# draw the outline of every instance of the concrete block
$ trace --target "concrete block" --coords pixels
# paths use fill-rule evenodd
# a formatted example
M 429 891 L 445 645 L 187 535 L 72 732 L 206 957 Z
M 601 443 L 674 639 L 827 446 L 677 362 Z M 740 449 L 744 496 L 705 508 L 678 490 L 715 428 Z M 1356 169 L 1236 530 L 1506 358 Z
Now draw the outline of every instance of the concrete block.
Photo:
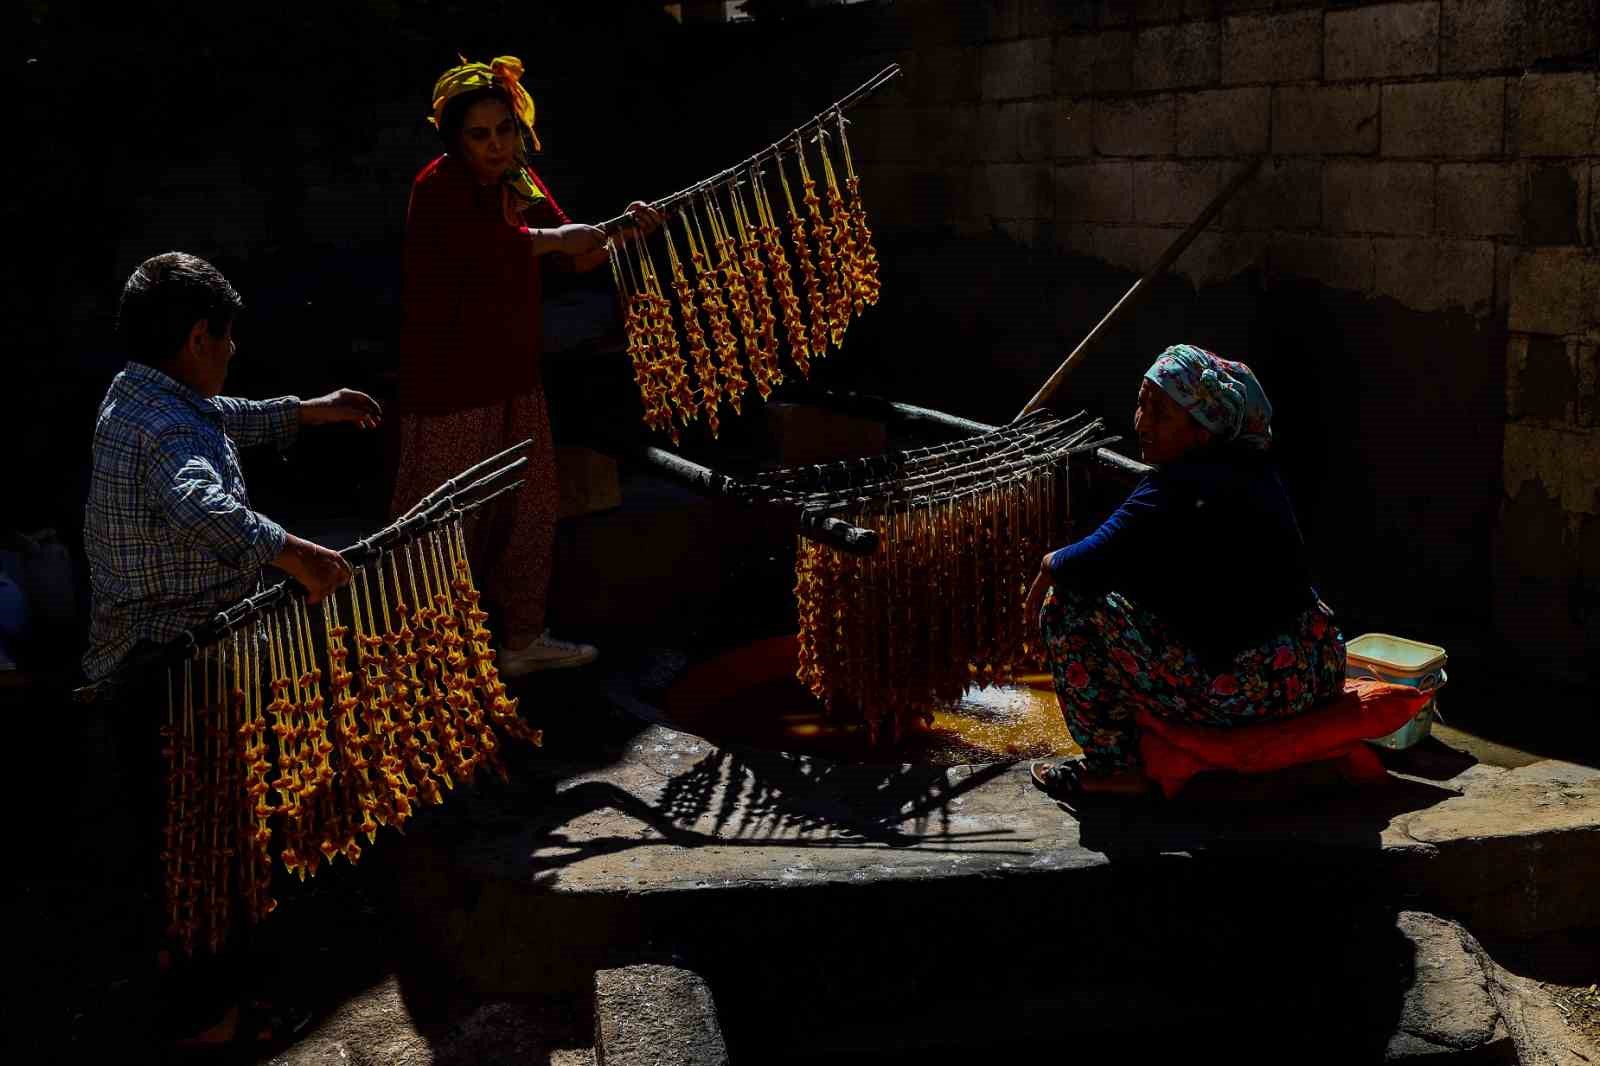
M 1518 164 L 1500 163 L 1448 163 L 1438 165 L 1435 198 L 1436 203 L 1435 230 L 1442 235 L 1456 237 L 1512 237 L 1518 233 L 1520 217 L 1518 206 L 1522 196 L 1521 168 Z
M 1174 229 L 1139 226 L 1109 226 L 1096 229 L 1096 257 L 1115 267 L 1141 275 L 1151 269 L 1181 231 Z
M 1137 33 L 1134 43 L 1133 84 L 1137 89 L 1160 89 L 1202 86 L 1216 84 L 1220 66 L 1220 26 L 1211 20 L 1177 24 L 1147 27 Z
M 1092 102 L 1088 99 L 1069 98 L 1021 105 L 1024 109 L 1021 134 L 1024 159 L 1065 158 L 1092 155 Z
M 1374 241 L 1376 260 L 1375 294 L 1390 296 L 1406 306 L 1425 311 L 1464 310 L 1476 316 L 1488 316 L 1493 305 L 1495 250 L 1490 241 L 1460 241 L 1432 239 L 1379 238 Z
M 1133 200 L 1132 163 L 1124 161 L 1059 165 L 1054 170 L 1055 188 L 1055 216 L 1058 221 L 1111 222 L 1127 222 L 1131 220 Z
M 1103 27 L 1124 26 L 1130 25 L 1134 21 L 1135 7 L 1135 0 L 1099 0 L 1098 24 Z
M 1049 160 L 1054 154 L 1054 116 L 1058 105 L 1053 99 L 1021 102 L 1009 105 L 1014 120 L 1012 124 L 1016 141 L 1015 157 L 1027 161 Z
M 1442 0 L 1440 10 L 1440 73 L 1451 74 L 1504 69 L 1514 65 L 1525 0 Z
M 1600 118 L 1600 75 L 1589 71 L 1552 74 L 1528 74 L 1512 82 L 1511 123 L 1508 152 L 1524 156 L 1554 155 L 1563 156 L 1595 154 L 1600 137 L 1596 128 Z
M 1025 105 L 1018 103 L 985 103 L 977 106 L 972 129 L 974 138 L 972 159 L 982 162 L 1014 162 L 1020 158 L 1020 140 L 1021 108 Z
M 1320 78 L 1322 71 L 1322 38 L 1323 16 L 1319 9 L 1276 14 L 1235 16 L 1224 19 L 1221 46 L 1221 80 L 1223 84 L 1291 82 Z
M 1515 258 L 1511 271 L 1509 329 L 1520 332 L 1566 335 L 1581 333 L 1593 325 L 1597 314 L 1595 301 L 1600 300 L 1600 259 L 1576 246 L 1527 249 Z
M 1264 233 L 1224 233 L 1208 231 L 1200 233 L 1174 264 L 1172 270 L 1189 280 L 1198 289 L 1224 282 L 1245 271 L 1260 266 L 1264 259 L 1268 238 Z
M 1235 167 L 1232 163 L 1152 161 L 1133 163 L 1133 219 L 1140 224 L 1187 226 L 1197 218 L 1230 178 Z
M 1387 85 L 1382 87 L 1382 155 L 1395 157 L 1500 155 L 1504 147 L 1505 79 L 1495 77 L 1482 79 Z
M 1284 86 L 1273 89 L 1272 116 L 1272 150 L 1279 154 L 1374 154 L 1379 148 L 1379 88 L 1374 85 L 1344 86 Z
M 1058 220 L 1052 229 L 1053 247 L 1058 251 L 1066 254 L 1093 258 L 1095 254 L 1095 236 L 1098 226 L 1086 223 L 1066 223 Z
M 1522 208 L 1523 242 L 1529 245 L 1579 245 L 1585 243 L 1590 195 L 1590 163 L 1530 162 L 1527 166 Z
M 1098 3 L 1094 0 L 1024 0 L 1019 21 L 1019 33 L 1024 36 L 1047 36 L 1092 29 L 1095 25 Z
M 637 965 L 596 971 L 594 982 L 595 1041 L 594 1048 L 596 1066 L 657 1066 L 663 1062 L 680 1066 L 726 1066 L 730 1061 L 710 989 L 698 974 L 675 966 Z
M 863 106 L 850 114 L 851 127 L 849 138 L 852 152 L 858 159 L 875 162 L 898 162 L 914 160 L 922 153 L 915 139 L 916 117 L 914 110 L 898 102 L 891 106 Z
M 1220 0 L 1220 9 L 1225 14 L 1259 11 L 1269 9 L 1274 6 L 1275 0 Z
M 1509 338 L 1507 349 L 1507 417 L 1512 420 L 1531 419 L 1561 425 L 1577 425 L 1580 401 L 1579 360 L 1580 343 L 1577 339 L 1534 334 L 1517 334 Z
M 1585 243 L 1592 246 L 1600 245 L 1600 162 L 1591 165 L 1589 183 L 1590 196 L 1588 220 L 1585 229 Z
M 1132 84 L 1133 35 L 1125 30 L 1056 38 L 1053 66 L 1053 86 L 1056 93 L 1065 95 L 1127 91 Z
M 1135 21 L 1142 24 L 1169 22 L 1182 18 L 1184 6 L 1183 0 L 1133 0 Z
M 1172 95 L 1125 99 L 1097 99 L 1093 109 L 1093 138 L 1096 151 L 1104 155 L 1120 156 L 1173 154 L 1176 141 L 1176 103 Z
M 1506 495 L 1514 498 L 1529 483 L 1542 487 L 1568 516 L 1600 514 L 1600 433 L 1528 422 L 1515 422 L 1506 424 L 1503 457 L 1503 482 Z
M 978 104 L 950 104 L 921 108 L 916 113 L 916 142 L 921 146 L 923 159 L 942 163 L 971 162 L 978 143 L 977 127 L 979 110 Z
M 1580 428 L 1592 428 L 1600 423 L 1600 367 L 1600 343 L 1588 343 L 1574 340 L 1572 356 L 1578 388 L 1578 399 L 1576 421 Z M 1593 561 L 1595 574 L 1600 575 L 1600 554 L 1586 557 Z M 1596 534 L 1600 534 L 1600 529 L 1595 529 Z
M 622 505 L 617 462 L 613 459 L 587 448 L 559 446 L 555 449 L 558 489 L 558 517 L 565 518 L 612 509 Z
M 1497 242 L 1496 249 L 1495 314 L 1507 314 L 1509 310 L 1512 272 L 1515 261 L 1520 253 L 1516 246 Z
M 1527 0 L 1526 15 L 1521 21 L 1518 61 L 1524 67 L 1553 62 L 1585 62 L 1593 68 L 1596 55 L 1600 50 L 1600 10 L 1593 0 Z
M 1051 38 L 1039 37 L 986 45 L 980 49 L 980 94 L 984 100 L 1000 100 L 1048 95 L 1051 91 L 1053 46 Z
M 1265 164 L 1252 181 L 1238 192 L 1221 216 L 1223 227 L 1229 229 L 1316 229 L 1321 225 L 1322 203 L 1322 162 L 1315 160 L 1274 160 Z
M 1437 73 L 1439 64 L 1439 39 L 1440 9 L 1437 0 L 1418 3 L 1396 3 L 1329 11 L 1326 18 L 1324 76 L 1329 80 L 1399 77 Z
M 972 48 L 950 45 L 942 45 L 910 53 L 912 61 L 905 80 L 909 94 L 917 103 L 949 103 L 975 100 L 978 96 L 980 51 Z
M 1004 219 L 1035 219 L 1052 217 L 1054 213 L 1051 168 L 1046 164 L 1019 164 L 990 164 L 978 167 L 975 175 L 976 195 L 992 217 Z
M 1331 287 L 1361 293 L 1370 293 L 1374 288 L 1376 268 L 1373 241 L 1368 238 L 1349 238 L 1282 234 L 1273 236 L 1266 250 L 1267 270 L 1270 276 L 1287 279 L 1314 280 Z
M 1267 151 L 1270 111 L 1271 90 L 1265 86 L 1179 94 L 1176 98 L 1177 154 L 1189 156 L 1230 156 L 1258 154 Z
M 1323 227 L 1331 232 L 1356 232 L 1398 234 L 1428 234 L 1434 229 L 1434 169 L 1433 164 L 1330 160 L 1324 169 Z
M 982 3 L 960 5 L 960 15 L 964 22 L 961 38 L 966 42 L 978 44 L 1013 39 L 1019 36 L 1020 31 L 1022 0 L 986 0 Z
M 1021 247 L 1029 249 L 1048 246 L 1053 243 L 1053 221 L 1037 219 L 1003 219 L 996 222 L 995 227 L 1004 237 Z

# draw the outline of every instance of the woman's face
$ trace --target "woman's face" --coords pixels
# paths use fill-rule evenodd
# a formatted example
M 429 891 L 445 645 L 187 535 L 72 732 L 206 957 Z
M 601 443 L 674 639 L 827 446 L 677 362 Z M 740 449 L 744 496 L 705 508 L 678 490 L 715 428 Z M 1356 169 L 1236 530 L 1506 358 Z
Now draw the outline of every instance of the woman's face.
M 1155 466 L 1169 463 L 1208 443 L 1213 435 L 1189 414 L 1163 390 L 1148 379 L 1142 379 L 1133 424 L 1140 443 L 1142 460 Z
M 517 135 L 516 123 L 507 105 L 502 100 L 490 98 L 478 101 L 468 108 L 464 117 L 460 141 L 462 156 L 468 167 L 481 182 L 490 183 L 499 181 L 513 161 Z

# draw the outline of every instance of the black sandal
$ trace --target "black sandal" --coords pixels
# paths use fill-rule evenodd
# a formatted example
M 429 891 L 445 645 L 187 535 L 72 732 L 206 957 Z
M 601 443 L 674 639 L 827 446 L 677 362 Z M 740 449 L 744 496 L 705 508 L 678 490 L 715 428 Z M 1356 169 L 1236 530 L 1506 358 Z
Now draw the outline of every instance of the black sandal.
M 1084 788 L 1084 778 L 1088 773 L 1083 759 L 1067 759 L 1054 764 L 1042 760 L 1033 762 L 1030 768 L 1030 777 L 1034 785 L 1049 797 L 1071 809 L 1088 804 L 1115 804 L 1143 801 L 1151 796 L 1149 788 L 1138 791 L 1091 790 Z

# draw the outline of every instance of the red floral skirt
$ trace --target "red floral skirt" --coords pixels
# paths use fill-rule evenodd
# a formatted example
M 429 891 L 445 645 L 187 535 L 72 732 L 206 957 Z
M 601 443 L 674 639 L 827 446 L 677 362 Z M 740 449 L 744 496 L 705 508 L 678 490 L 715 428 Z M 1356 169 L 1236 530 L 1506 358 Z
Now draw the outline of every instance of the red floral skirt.
M 1206 667 L 1195 652 L 1169 631 L 1161 619 L 1117 592 L 1091 596 L 1069 590 L 1050 592 L 1041 614 L 1041 632 L 1058 699 L 1071 735 L 1082 748 L 1090 770 L 1130 769 L 1138 765 L 1138 735 L 1133 716 L 1140 707 L 1163 719 L 1206 725 L 1227 726 L 1286 717 L 1305 712 L 1343 692 L 1346 658 L 1344 641 L 1330 611 L 1321 602 L 1303 612 L 1289 630 L 1237 654 L 1221 673 Z

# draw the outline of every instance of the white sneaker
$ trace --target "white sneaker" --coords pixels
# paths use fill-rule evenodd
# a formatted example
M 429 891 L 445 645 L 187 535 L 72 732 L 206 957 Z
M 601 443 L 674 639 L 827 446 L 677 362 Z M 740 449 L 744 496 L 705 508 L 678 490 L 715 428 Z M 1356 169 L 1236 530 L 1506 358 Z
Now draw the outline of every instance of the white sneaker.
M 552 638 L 548 630 L 524 648 L 515 650 L 498 648 L 496 659 L 501 676 L 514 677 L 544 670 L 580 667 L 594 662 L 598 656 L 598 649 L 588 644 L 567 642 Z

